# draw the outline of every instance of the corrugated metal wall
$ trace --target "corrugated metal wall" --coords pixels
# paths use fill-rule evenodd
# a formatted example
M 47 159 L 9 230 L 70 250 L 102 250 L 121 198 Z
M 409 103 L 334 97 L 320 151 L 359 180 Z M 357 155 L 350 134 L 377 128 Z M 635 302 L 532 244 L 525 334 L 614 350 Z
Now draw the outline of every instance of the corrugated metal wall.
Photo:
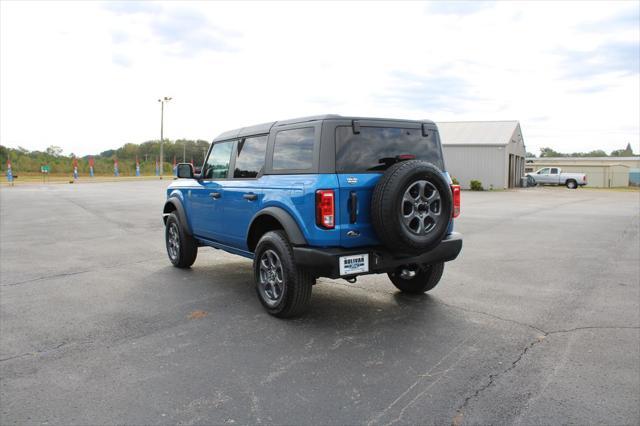
M 587 166 L 581 165 L 577 166 L 573 165 L 554 165 L 544 167 L 560 167 L 562 172 L 573 173 L 584 173 L 587 177 L 587 186 L 594 187 L 625 187 L 629 185 L 629 168 L 624 166 L 614 165 L 609 166 L 601 165 Z M 543 167 L 536 167 L 536 170 Z
M 504 147 L 500 146 L 482 146 L 444 145 L 443 150 L 446 168 L 450 175 L 458 180 L 463 189 L 468 189 L 470 186 L 470 181 L 474 179 L 480 181 L 485 189 L 493 188 L 498 189 L 504 188 L 506 184 L 507 160 Z

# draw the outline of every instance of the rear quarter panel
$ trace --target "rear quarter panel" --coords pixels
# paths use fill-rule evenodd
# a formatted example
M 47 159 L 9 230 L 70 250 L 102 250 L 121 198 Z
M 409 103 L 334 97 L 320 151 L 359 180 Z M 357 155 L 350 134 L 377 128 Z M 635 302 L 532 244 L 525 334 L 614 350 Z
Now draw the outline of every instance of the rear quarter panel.
M 309 245 L 321 247 L 327 247 L 340 246 L 340 235 L 338 227 L 331 230 L 320 229 L 316 224 L 315 213 L 315 192 L 319 189 L 337 189 L 338 185 L 336 174 L 296 174 L 294 175 L 269 175 L 263 177 L 263 195 L 261 208 L 278 207 L 288 212 L 296 222 Z M 336 191 L 336 203 L 340 203 L 338 191 Z

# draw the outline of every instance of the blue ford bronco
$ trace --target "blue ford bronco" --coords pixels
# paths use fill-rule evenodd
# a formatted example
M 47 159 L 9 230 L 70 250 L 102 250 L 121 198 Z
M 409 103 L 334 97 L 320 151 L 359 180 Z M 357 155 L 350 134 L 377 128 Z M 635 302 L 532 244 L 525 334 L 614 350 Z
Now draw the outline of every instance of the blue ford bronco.
M 208 246 L 252 259 L 257 297 L 268 312 L 279 317 L 290 317 L 302 314 L 309 305 L 313 285 L 318 277 L 343 278 L 353 283 L 358 275 L 387 273 L 392 283 L 402 292 L 423 293 L 435 287 L 441 278 L 445 262 L 455 259 L 461 250 L 463 237 L 453 231 L 453 219 L 460 214 L 460 188 L 453 184 L 445 168 L 437 127 L 434 122 L 324 115 L 267 123 L 225 132 L 213 141 L 201 170 L 195 170 L 191 164 L 183 163 L 177 166 L 177 178 L 168 188 L 163 214 L 167 252 L 172 265 L 186 269 L 194 263 L 199 247 Z

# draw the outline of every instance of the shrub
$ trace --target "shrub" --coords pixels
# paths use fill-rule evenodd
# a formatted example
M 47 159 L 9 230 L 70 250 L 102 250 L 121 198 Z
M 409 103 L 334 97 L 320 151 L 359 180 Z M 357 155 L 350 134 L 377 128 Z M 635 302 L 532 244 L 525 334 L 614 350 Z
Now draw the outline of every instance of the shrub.
M 473 191 L 482 191 L 485 189 L 482 187 L 482 183 L 478 180 L 471 180 L 470 183 L 470 189 Z
M 452 177 L 452 184 L 457 185 L 459 185 L 460 184 L 457 178 L 456 177 Z

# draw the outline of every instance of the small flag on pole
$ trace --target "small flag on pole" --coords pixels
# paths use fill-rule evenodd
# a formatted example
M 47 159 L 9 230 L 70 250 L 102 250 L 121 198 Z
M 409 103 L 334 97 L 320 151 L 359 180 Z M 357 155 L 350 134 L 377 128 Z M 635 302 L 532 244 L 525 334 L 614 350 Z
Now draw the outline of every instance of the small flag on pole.
M 7 180 L 11 186 L 12 184 L 13 186 L 13 179 L 12 166 L 10 160 L 11 159 L 7 159 L 7 173 L 6 171 Z
M 89 163 L 89 171 L 90 177 L 94 177 L 94 164 L 95 162 L 93 157 L 90 157 L 88 161 Z
M 78 161 L 77 157 L 74 157 L 73 162 L 73 176 L 74 180 L 77 180 L 79 176 L 78 173 Z
M 118 162 L 117 158 L 114 158 L 114 176 L 118 177 L 119 175 L 119 171 Z
M 137 155 L 136 158 L 136 176 L 140 177 L 140 165 Z

